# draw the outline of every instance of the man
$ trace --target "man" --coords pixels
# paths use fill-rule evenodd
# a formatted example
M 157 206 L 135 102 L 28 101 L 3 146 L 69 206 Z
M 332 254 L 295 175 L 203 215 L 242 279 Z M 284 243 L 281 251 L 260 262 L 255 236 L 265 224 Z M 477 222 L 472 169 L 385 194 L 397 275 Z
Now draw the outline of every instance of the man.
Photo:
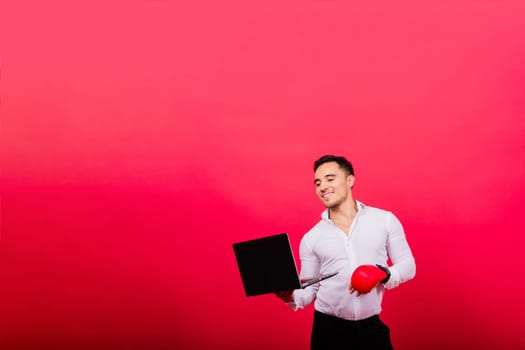
M 321 220 L 308 232 L 302 238 L 299 249 L 301 264 L 300 280 L 307 280 L 320 274 L 339 272 L 336 276 L 327 279 L 304 289 L 276 293 L 276 295 L 291 306 L 295 310 L 302 308 L 314 302 L 314 319 L 311 337 L 311 349 L 328 349 L 335 345 L 343 349 L 392 349 L 389 329 L 379 318 L 384 290 L 393 288 L 415 276 L 415 262 L 400 222 L 391 212 L 367 206 L 353 198 L 352 191 L 355 181 L 354 171 L 351 163 L 342 156 L 326 155 L 314 162 L 314 181 L 316 193 L 326 209 L 321 216 Z M 387 263 L 390 258 L 391 266 Z

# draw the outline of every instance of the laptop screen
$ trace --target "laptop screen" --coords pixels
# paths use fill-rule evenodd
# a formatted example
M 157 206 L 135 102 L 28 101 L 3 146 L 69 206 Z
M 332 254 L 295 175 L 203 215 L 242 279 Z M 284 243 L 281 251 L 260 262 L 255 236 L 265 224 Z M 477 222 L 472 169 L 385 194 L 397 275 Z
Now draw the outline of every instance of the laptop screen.
M 251 296 L 301 288 L 296 265 L 287 233 L 279 234 L 232 244 L 246 295 Z

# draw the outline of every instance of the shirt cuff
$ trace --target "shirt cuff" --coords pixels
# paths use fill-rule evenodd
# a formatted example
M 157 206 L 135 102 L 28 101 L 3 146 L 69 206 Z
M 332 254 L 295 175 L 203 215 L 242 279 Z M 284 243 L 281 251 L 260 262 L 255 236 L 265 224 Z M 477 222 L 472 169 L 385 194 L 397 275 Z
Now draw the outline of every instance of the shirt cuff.
M 385 288 L 388 289 L 392 289 L 398 286 L 400 278 L 399 273 L 395 266 L 392 266 L 389 268 L 391 275 L 389 279 L 384 285 Z

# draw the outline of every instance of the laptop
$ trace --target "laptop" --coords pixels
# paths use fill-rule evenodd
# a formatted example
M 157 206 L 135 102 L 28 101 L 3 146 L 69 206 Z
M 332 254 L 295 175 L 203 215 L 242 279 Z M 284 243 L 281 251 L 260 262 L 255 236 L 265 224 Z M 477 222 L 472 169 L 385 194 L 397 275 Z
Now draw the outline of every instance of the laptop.
M 241 242 L 233 243 L 233 248 L 246 296 L 253 296 L 277 292 L 287 290 L 291 290 L 305 288 L 337 274 L 337 272 L 318 276 L 302 283 L 299 278 L 296 265 L 287 232 L 278 234 Z

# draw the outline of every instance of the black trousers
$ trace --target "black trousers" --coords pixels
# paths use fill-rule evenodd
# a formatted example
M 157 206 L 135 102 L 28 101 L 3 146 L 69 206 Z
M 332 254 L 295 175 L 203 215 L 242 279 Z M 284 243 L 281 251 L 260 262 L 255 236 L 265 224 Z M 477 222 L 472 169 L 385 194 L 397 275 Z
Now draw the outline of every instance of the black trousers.
M 311 350 L 343 349 L 360 350 L 391 350 L 393 349 L 390 337 L 390 329 L 380 320 L 379 316 L 376 315 L 366 319 L 357 321 L 351 321 L 328 315 L 315 311 L 311 339 Z

